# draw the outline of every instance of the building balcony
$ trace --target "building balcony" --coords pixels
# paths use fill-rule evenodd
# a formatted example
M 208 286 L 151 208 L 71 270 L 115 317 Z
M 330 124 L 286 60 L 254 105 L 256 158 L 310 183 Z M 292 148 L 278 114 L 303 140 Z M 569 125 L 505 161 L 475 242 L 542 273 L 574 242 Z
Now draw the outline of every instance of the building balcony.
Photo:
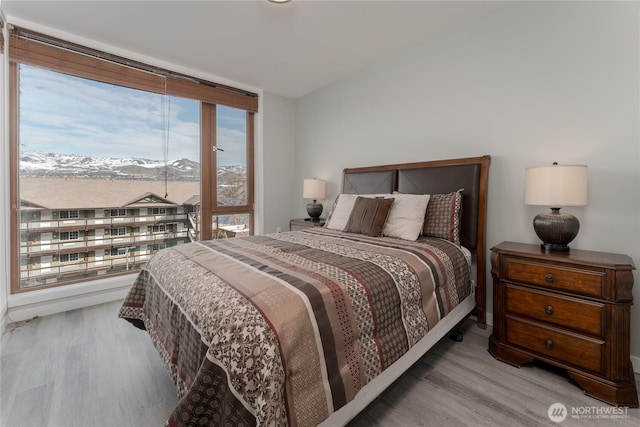
M 177 239 L 189 239 L 189 234 L 187 230 L 177 232 L 172 232 L 145 234 L 130 236 L 108 236 L 100 238 L 88 240 L 77 240 L 45 243 L 45 242 L 22 243 L 20 250 L 20 255 L 32 255 L 30 256 L 58 253 L 86 252 L 113 247 L 139 246 L 145 244 L 161 243 L 167 241 Z
M 139 225 L 159 223 L 167 224 L 168 223 L 186 223 L 188 218 L 187 214 L 162 215 L 126 216 L 120 217 L 88 218 L 49 220 L 25 221 L 20 223 L 20 227 L 21 231 L 49 231 L 62 229 L 67 230 L 92 229 L 101 228 L 109 228 L 113 226 L 132 225 Z
M 124 271 L 137 269 L 141 264 L 145 263 L 151 258 L 153 253 L 140 255 L 136 254 L 106 257 L 101 260 L 96 260 L 88 261 L 80 260 L 73 262 L 48 266 L 33 265 L 25 266 L 21 266 L 20 277 L 23 282 L 33 278 L 42 279 L 49 277 L 58 277 L 70 275 L 76 275 L 84 273 L 88 274 L 103 270 L 116 269 Z

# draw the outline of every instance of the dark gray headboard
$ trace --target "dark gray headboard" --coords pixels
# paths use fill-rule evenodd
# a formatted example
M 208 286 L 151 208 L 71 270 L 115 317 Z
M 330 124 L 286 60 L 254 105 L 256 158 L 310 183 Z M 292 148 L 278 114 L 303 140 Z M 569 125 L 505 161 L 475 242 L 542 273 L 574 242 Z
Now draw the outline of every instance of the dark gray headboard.
M 385 194 L 390 193 L 397 189 L 397 170 L 366 171 L 358 172 L 353 169 L 345 169 L 343 177 L 342 193 L 351 194 Z
M 416 194 L 428 194 L 447 193 L 463 189 L 461 227 L 460 240 L 462 245 L 470 249 L 476 249 L 478 240 L 477 238 L 479 194 L 481 165 L 477 164 L 460 165 L 410 169 L 398 170 L 398 191 L 403 193 Z
M 485 239 L 486 227 L 486 212 L 488 181 L 488 173 L 491 157 L 487 156 L 455 159 L 345 169 L 343 173 L 342 192 L 352 194 L 370 194 L 389 193 L 395 191 L 414 194 L 427 194 L 448 193 L 463 189 L 461 228 L 461 244 L 476 254 L 477 268 L 477 282 L 476 295 L 478 310 L 478 322 L 482 325 L 486 324 L 484 316 L 484 284 L 486 243 Z M 478 301 L 480 292 L 482 302 Z

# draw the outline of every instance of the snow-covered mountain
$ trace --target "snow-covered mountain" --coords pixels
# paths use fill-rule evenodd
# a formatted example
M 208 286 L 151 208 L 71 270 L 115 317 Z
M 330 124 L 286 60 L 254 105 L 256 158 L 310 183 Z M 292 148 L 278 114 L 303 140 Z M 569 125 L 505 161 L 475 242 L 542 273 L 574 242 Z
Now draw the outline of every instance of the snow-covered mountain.
M 165 173 L 168 180 L 183 181 L 198 181 L 200 174 L 200 163 L 183 158 L 168 162 L 166 168 L 163 161 L 135 158 L 114 158 L 92 157 L 70 154 L 45 153 L 34 151 L 22 151 L 20 157 L 20 174 L 24 176 L 47 177 L 68 177 L 102 179 L 165 179 Z M 245 173 L 244 167 L 234 166 L 228 168 L 230 172 L 239 173 Z M 226 168 L 221 168 L 223 173 Z

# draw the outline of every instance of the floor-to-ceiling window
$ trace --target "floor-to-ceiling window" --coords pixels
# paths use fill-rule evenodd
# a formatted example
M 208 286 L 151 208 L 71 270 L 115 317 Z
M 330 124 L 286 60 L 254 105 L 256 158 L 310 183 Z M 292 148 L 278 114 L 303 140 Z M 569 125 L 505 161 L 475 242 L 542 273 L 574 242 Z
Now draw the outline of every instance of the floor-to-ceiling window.
M 10 102 L 12 234 L 13 266 L 12 293 L 125 273 L 140 268 L 157 250 L 195 240 L 251 235 L 253 220 L 253 119 L 258 103 L 255 95 L 187 78 L 35 34 L 18 30 L 10 39 Z

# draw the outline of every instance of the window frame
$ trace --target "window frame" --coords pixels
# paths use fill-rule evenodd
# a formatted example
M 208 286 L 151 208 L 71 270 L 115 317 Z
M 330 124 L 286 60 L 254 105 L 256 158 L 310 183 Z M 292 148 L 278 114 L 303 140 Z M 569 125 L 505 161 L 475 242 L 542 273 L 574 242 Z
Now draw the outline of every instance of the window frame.
M 65 241 L 75 241 L 80 239 L 80 235 L 79 231 L 61 231 L 59 234 L 58 239 L 60 242 Z M 63 239 L 63 235 L 67 237 Z M 73 235 L 76 237 L 71 237 Z
M 167 232 L 166 229 L 166 225 L 164 224 L 154 224 L 150 226 L 149 227 L 149 234 L 163 234 Z
M 109 209 L 108 211 L 109 213 L 109 217 L 113 218 L 118 217 L 123 217 L 127 216 L 127 209 L 117 208 L 113 208 L 115 209 Z
M 217 105 L 202 103 L 202 130 L 203 140 L 201 144 L 201 165 L 211 165 L 210 169 L 201 167 L 201 182 L 210 182 L 208 189 L 208 197 L 203 197 L 204 191 L 204 185 L 201 191 L 201 235 L 206 237 L 202 239 L 213 239 L 213 223 L 211 219 L 214 216 L 240 214 L 249 214 L 249 227 L 252 233 L 255 227 L 254 206 L 254 158 L 255 128 L 255 113 L 246 111 L 246 130 L 247 196 L 247 203 L 243 205 L 224 206 L 218 204 L 217 189 L 217 131 L 216 127 L 217 119 Z
M 110 237 L 119 236 L 124 236 L 128 235 L 127 231 L 127 227 L 113 227 L 109 229 L 109 235 Z M 115 235 L 113 232 L 115 229 Z
M 63 220 L 64 219 L 79 219 L 79 211 L 78 209 L 72 210 L 74 209 L 70 209 L 68 210 L 64 210 L 58 211 L 58 215 L 59 219 Z
M 201 223 L 200 238 L 204 240 L 213 238 L 212 217 L 216 215 L 248 214 L 250 234 L 255 232 L 255 179 L 254 175 L 255 153 L 255 115 L 258 111 L 258 94 L 152 66 L 139 62 L 14 26 L 9 37 L 9 100 L 8 123 L 9 131 L 11 230 L 11 294 L 94 280 L 89 278 L 20 289 L 20 254 L 19 145 L 19 65 L 24 64 L 70 75 L 125 87 L 198 100 L 201 105 L 200 175 Z M 247 204 L 243 206 L 217 206 L 216 157 L 214 149 L 216 142 L 216 105 L 222 105 L 246 110 L 247 144 Z
M 127 248 L 119 247 L 111 247 L 109 250 L 109 257 L 116 257 L 127 256 Z M 115 250 L 115 255 L 114 253 Z
M 76 262 L 80 260 L 80 253 L 76 252 L 72 252 L 74 253 L 64 253 L 59 255 L 58 263 L 61 264 Z M 63 256 L 64 257 L 68 258 L 65 260 L 63 260 Z M 71 258 L 75 256 L 75 260 Z

